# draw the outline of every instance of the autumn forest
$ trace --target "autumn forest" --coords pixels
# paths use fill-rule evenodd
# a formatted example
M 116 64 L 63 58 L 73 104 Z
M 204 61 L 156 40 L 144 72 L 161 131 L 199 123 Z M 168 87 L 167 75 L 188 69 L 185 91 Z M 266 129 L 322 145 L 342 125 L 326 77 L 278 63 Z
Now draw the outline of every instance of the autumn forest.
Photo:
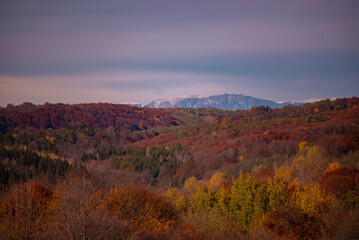
M 137 240 L 225 239 L 266 240 L 283 239 L 359 239 L 359 98 L 354 97 L 308 103 L 299 106 L 289 105 L 275 110 L 266 106 L 254 107 L 250 110 L 226 111 L 214 108 L 196 109 L 162 109 L 140 108 L 128 105 L 98 103 L 94 104 L 51 104 L 37 105 L 27 102 L 20 105 L 9 105 L 0 109 L 0 239 L 112 239 Z

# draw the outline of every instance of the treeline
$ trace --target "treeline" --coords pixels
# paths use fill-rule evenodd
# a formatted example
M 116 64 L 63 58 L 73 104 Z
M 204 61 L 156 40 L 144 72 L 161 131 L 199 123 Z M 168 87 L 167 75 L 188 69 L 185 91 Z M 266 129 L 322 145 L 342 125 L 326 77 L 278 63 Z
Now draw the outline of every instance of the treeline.
M 166 144 L 184 143 L 189 145 L 188 153 L 194 157 L 194 165 L 184 164 L 178 169 L 175 178 L 182 174 L 186 177 L 195 176 L 200 179 L 204 178 L 208 179 L 215 171 L 222 171 L 234 176 L 240 169 L 248 173 L 257 165 L 262 165 L 267 167 L 276 168 L 287 162 L 291 162 L 297 154 L 299 143 L 305 141 L 320 148 L 324 159 L 334 159 L 347 166 L 355 166 L 359 155 L 359 103 L 357 98 L 350 99 L 339 99 L 335 101 L 326 100 L 318 103 L 299 106 L 287 106 L 280 109 L 272 109 L 265 107 L 258 107 L 244 113 L 228 112 L 227 116 L 205 119 L 202 123 L 174 128 L 171 133 L 165 133 L 153 138 L 140 141 L 134 144 L 141 146 L 160 146 Z M 286 117 L 280 117 L 284 111 Z
M 120 130 L 138 130 L 152 128 L 158 126 L 168 127 L 175 125 L 181 125 L 180 121 L 160 110 L 144 108 L 139 108 L 128 105 L 112 104 L 101 103 L 93 104 L 77 104 L 73 105 L 65 104 L 47 104 L 38 106 L 30 103 L 24 103 L 18 106 L 9 105 L 5 108 L 0 108 L 0 131 L 5 132 L 17 129 L 23 129 L 31 127 L 36 129 L 61 128 L 75 129 L 82 128 L 102 129 L 110 127 Z
M 69 163 L 67 161 L 59 159 L 52 159 L 48 156 L 43 156 L 27 148 L 19 149 L 12 148 L 10 147 L 0 146 L 0 184 L 2 190 L 10 185 L 21 182 L 25 182 L 33 178 L 37 177 L 42 176 L 46 177 L 49 181 L 54 182 L 59 176 L 64 176 L 70 167 Z
M 68 129 L 64 128 L 56 129 L 38 129 L 30 128 L 4 133 L 0 133 L 0 144 L 4 146 L 6 145 L 18 148 L 25 146 L 35 151 L 47 154 L 53 154 L 72 159 L 75 162 L 79 162 L 83 156 L 87 159 L 103 159 L 111 155 L 113 153 L 107 153 L 110 147 L 116 146 L 118 148 L 146 138 L 151 138 L 156 136 L 160 133 L 152 129 L 153 130 L 132 131 L 134 132 L 115 130 L 112 126 L 105 129 L 94 129 L 90 128 L 82 129 Z M 84 151 L 86 153 L 94 152 L 96 148 L 100 155 L 97 153 L 93 155 L 83 155 Z
M 102 146 L 95 151 L 90 153 L 83 153 L 81 160 L 85 162 L 91 160 L 104 160 L 112 157 L 111 167 L 115 169 L 130 170 L 139 172 L 148 170 L 152 178 L 152 184 L 158 176 L 161 170 L 170 172 L 172 176 L 183 162 L 194 162 L 193 157 L 185 153 L 189 146 L 178 143 L 175 145 L 169 145 L 157 147 L 136 147 L 130 146 L 126 148 L 116 148 L 115 146 L 111 145 Z
M 133 148 L 132 146 L 127 149 L 122 153 L 123 157 L 114 158 L 112 161 L 112 166 L 116 169 L 129 169 L 137 171 L 141 171 L 148 170 L 153 178 L 153 180 L 157 178 L 161 170 L 164 171 L 167 169 L 172 170 L 172 174 L 176 172 L 180 165 L 185 161 L 193 161 L 190 156 L 185 155 L 183 152 L 188 146 L 178 144 L 174 146 L 169 145 L 160 147 L 139 147 Z
M 194 177 L 188 178 L 181 188 L 170 188 L 161 192 L 157 189 L 150 189 L 144 184 L 124 184 L 112 178 L 111 183 L 104 181 L 102 176 L 114 173 L 107 170 L 92 169 L 71 171 L 64 180 L 51 187 L 39 182 L 32 181 L 13 186 L 0 197 L 0 235 L 1 239 L 137 239 L 141 240 L 160 239 L 178 240 L 183 239 L 271 239 L 318 239 L 322 240 L 335 239 L 357 239 L 359 232 L 357 227 L 359 216 L 359 169 L 342 167 L 335 162 L 325 166 L 325 170 L 318 179 L 309 184 L 302 182 L 297 177 L 291 178 L 287 171 L 280 170 L 269 175 L 264 171 L 258 175 L 240 173 L 236 179 L 217 171 L 208 181 L 200 180 Z M 304 148 L 301 154 L 308 155 L 311 150 Z
M 169 188 L 166 194 L 176 208 L 192 226 L 195 226 L 205 239 L 348 239 L 356 239 L 359 233 L 357 228 L 359 213 L 358 209 L 359 205 L 359 170 L 355 168 L 344 168 L 335 163 L 327 165 L 326 171 L 315 181 L 308 184 L 302 182 L 297 178 L 290 180 L 285 178 L 281 169 L 270 176 L 264 171 L 259 175 L 246 174 L 240 173 L 239 177 L 235 179 L 228 178 L 226 174 L 217 171 L 208 181 L 200 181 L 193 177 L 186 180 L 184 188 Z

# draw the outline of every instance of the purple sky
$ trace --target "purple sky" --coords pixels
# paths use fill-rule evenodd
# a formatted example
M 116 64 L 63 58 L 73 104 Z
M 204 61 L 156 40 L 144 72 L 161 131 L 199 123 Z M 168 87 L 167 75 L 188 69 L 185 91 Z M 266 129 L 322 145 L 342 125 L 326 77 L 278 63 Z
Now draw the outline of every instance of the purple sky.
M 337 0 L 280 0 L 191 1 L 149 0 L 138 1 L 50 0 L 1 0 L 0 5 L 0 105 L 30 101 L 36 103 L 53 102 L 75 103 L 86 102 L 109 102 L 113 103 L 134 102 L 146 104 L 155 99 L 178 96 L 197 95 L 206 96 L 227 93 L 238 93 L 277 101 L 302 100 L 313 98 L 348 97 L 359 96 L 359 0 Z

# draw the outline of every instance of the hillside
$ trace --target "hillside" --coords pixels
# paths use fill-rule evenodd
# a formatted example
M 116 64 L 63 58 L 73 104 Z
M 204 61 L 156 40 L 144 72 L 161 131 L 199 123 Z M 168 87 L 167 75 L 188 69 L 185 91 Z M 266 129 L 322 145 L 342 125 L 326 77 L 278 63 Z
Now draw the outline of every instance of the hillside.
M 213 122 L 203 122 L 199 124 L 177 128 L 170 133 L 160 135 L 154 138 L 137 142 L 136 146 L 150 146 L 173 145 L 184 143 L 188 145 L 186 153 L 194 157 L 194 164 L 188 169 L 179 169 L 177 180 L 182 173 L 187 177 L 193 175 L 199 178 L 210 177 L 215 170 L 236 172 L 240 170 L 250 171 L 257 164 L 269 166 L 275 163 L 280 166 L 287 159 L 292 157 L 296 154 L 299 143 L 304 141 L 319 146 L 324 155 L 334 157 L 339 157 L 349 152 L 359 151 L 359 98 L 339 99 L 335 101 L 324 100 L 313 104 L 307 104 L 300 106 L 287 106 L 280 109 L 274 109 L 262 107 L 254 108 L 250 111 L 239 111 L 221 115 Z M 188 168 L 185 164 L 182 168 Z
M 0 109 L 0 130 L 3 132 L 16 129 L 24 129 L 30 127 L 38 129 L 46 129 L 51 128 L 55 129 L 62 128 L 81 128 L 104 129 L 108 127 L 112 127 L 117 130 L 137 130 L 151 128 L 159 126 L 166 127 L 178 125 L 182 123 L 171 116 L 167 116 L 165 112 L 154 109 L 140 108 L 128 105 L 99 103 L 95 104 L 77 104 L 73 105 L 65 104 L 47 104 L 38 106 L 30 103 L 26 103 L 16 106 L 10 106 Z
M 249 110 L 228 111 L 215 108 L 178 108 L 154 109 L 112 104 L 46 104 L 40 106 L 28 103 L 0 109 L 0 212 L 0 239 L 11 239 L 15 236 L 34 236 L 27 239 L 42 239 L 55 238 L 54 231 L 63 233 L 63 227 L 74 224 L 79 231 L 67 230 L 73 234 L 86 234 L 114 239 L 118 236 L 140 239 L 299 239 L 354 239 L 358 236 L 359 192 L 359 97 L 327 100 L 297 106 L 290 105 L 274 109 L 267 106 L 253 107 Z

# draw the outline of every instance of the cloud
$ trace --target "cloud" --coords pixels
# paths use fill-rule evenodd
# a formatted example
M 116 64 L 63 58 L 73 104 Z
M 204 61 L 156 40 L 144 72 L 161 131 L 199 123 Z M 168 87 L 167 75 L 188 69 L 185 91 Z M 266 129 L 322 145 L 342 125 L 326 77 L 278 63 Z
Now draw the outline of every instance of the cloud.
M 147 104 L 155 98 L 165 98 L 179 94 L 184 95 L 198 94 L 207 95 L 214 94 L 218 91 L 225 92 L 233 88 L 233 84 L 228 76 L 218 76 L 198 74 L 165 73 L 161 72 L 154 73 L 144 72 L 114 72 L 109 74 L 93 75 L 78 75 L 63 77 L 18 77 L 0 76 L 0 105 L 5 105 L 11 102 L 17 104 L 26 101 L 30 101 L 35 103 L 54 102 L 76 103 L 83 102 L 109 102 L 118 103 L 131 101 L 132 102 L 139 102 L 143 104 Z
M 314 22 L 303 20 L 299 22 L 293 21 L 283 22 L 279 20 L 273 21 L 244 20 L 239 22 L 229 22 L 194 24 L 187 26 L 142 30 L 117 31 L 108 33 L 96 32 L 91 33 L 57 34 L 24 34 L 20 37 L 16 35 L 3 36 L 0 49 L 3 54 L 2 60 L 12 63 L 36 61 L 42 63 L 50 61 L 56 63 L 61 63 L 66 60 L 79 61 L 94 59 L 98 61 L 124 60 L 177 59 L 191 58 L 202 55 L 211 55 L 241 53 L 296 52 L 300 51 L 345 50 L 359 49 L 359 34 L 352 30 L 359 25 L 351 23 L 355 19 L 341 22 L 327 20 Z
M 358 90 L 359 64 L 359 2 L 350 0 L 287 1 L 277 0 L 269 2 L 264 0 L 222 1 L 168 1 L 162 0 L 144 1 L 86 1 L 86 5 L 81 1 L 4 1 L 0 2 L 0 103 L 26 101 L 62 101 L 67 102 L 108 101 L 112 102 L 131 101 L 145 103 L 155 98 L 194 94 L 208 95 L 226 92 L 241 93 L 276 100 L 285 100 L 294 98 L 326 97 L 355 95 Z
M 108 2 L 108 5 L 101 5 L 94 1 L 89 1 L 89 7 L 83 7 L 77 2 L 64 4 L 48 3 L 44 6 L 35 0 L 35 4 L 16 5 L 15 10 L 3 17 L 0 51 L 4 60 L 14 64 L 20 61 L 45 63 L 49 61 L 60 63 L 70 60 L 79 61 L 94 59 L 100 61 L 144 60 L 174 58 L 189 58 L 205 54 L 214 55 L 218 54 L 296 51 L 343 50 L 359 49 L 359 34 L 356 30 L 359 26 L 359 16 L 352 13 L 358 6 L 349 1 L 338 3 L 331 1 L 303 1 L 299 3 L 279 1 L 274 1 L 272 5 L 264 2 L 242 1 L 226 1 L 222 3 L 211 2 L 207 4 L 201 1 L 178 3 L 169 3 L 164 1 L 124 3 Z
M 99 87 L 98 82 L 94 81 L 94 76 L 87 78 L 86 81 L 82 78 L 87 76 L 81 76 L 55 77 L 51 78 L 47 77 L 41 78 L 16 77 L 0 76 L 0 105 L 4 106 L 9 103 L 17 104 L 28 101 L 38 104 L 42 104 L 46 102 L 57 103 L 57 102 L 66 103 L 108 102 L 113 103 L 118 103 L 130 101 L 135 102 L 148 102 L 148 97 L 151 91 L 143 89 L 138 89 L 135 91 L 122 90 Z M 110 79 L 113 77 L 109 76 L 105 79 Z

